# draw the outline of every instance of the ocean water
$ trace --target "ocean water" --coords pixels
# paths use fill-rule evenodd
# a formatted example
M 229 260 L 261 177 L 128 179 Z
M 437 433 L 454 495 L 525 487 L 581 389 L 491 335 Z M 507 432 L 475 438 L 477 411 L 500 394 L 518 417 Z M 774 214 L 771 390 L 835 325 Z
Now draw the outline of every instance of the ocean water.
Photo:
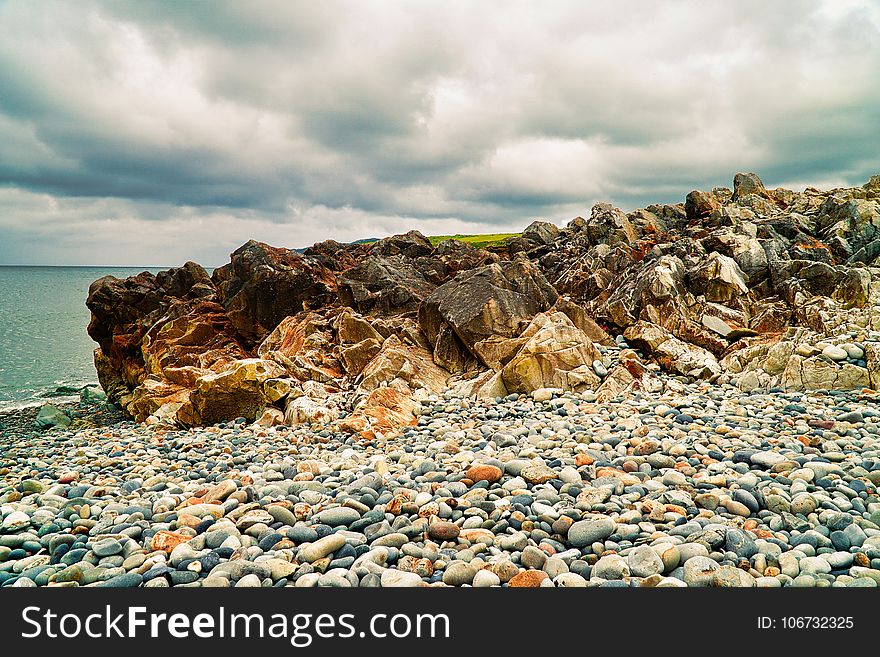
M 89 286 L 94 280 L 107 275 L 126 277 L 145 270 L 144 268 L 94 267 L 34 267 L 0 266 L 0 411 L 56 401 L 65 401 L 72 398 L 55 392 L 62 386 L 78 387 L 97 382 L 91 354 L 96 346 L 86 331 L 91 316 L 85 304 Z

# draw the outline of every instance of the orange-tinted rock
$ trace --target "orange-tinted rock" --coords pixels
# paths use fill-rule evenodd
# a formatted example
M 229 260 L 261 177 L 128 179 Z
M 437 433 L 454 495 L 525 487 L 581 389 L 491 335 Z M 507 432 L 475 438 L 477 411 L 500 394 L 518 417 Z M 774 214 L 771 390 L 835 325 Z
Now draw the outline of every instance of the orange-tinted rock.
M 158 532 L 152 537 L 150 545 L 151 549 L 155 551 L 161 550 L 170 554 L 174 548 L 181 544 L 189 541 L 192 537 L 188 535 L 163 530 Z
M 492 484 L 500 480 L 503 474 L 500 468 L 496 466 L 484 464 L 478 464 L 470 467 L 464 476 L 474 482 L 486 481 Z
M 541 586 L 541 583 L 549 577 L 546 572 L 535 570 L 526 570 L 518 573 L 509 580 L 509 586 L 512 588 L 537 588 Z

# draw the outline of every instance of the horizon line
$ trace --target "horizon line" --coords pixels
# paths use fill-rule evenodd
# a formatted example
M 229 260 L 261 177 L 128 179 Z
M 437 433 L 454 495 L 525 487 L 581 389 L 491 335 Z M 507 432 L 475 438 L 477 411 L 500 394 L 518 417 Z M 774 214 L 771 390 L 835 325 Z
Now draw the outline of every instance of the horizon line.
M 126 265 L 120 264 L 116 265 L 98 264 L 28 264 L 0 263 L 0 267 L 25 267 L 66 268 L 118 268 L 141 269 L 168 269 L 182 266 L 180 265 Z M 222 265 L 215 266 L 213 265 L 200 265 L 204 268 L 215 269 Z

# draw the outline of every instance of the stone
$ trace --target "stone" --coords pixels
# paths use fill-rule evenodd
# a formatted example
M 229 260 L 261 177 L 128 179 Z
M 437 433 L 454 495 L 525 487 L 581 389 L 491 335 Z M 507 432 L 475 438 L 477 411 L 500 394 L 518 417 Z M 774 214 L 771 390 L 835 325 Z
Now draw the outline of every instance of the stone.
M 471 584 L 475 576 L 477 571 L 475 567 L 469 563 L 461 561 L 453 561 L 446 569 L 443 574 L 442 581 L 449 586 L 461 586 L 465 584 Z
M 548 575 L 542 571 L 534 570 L 528 570 L 519 572 L 508 581 L 509 588 L 537 588 L 541 587 L 543 582 L 549 580 Z
M 645 545 L 636 548 L 628 555 L 626 559 L 631 575 L 635 577 L 648 577 L 652 575 L 664 573 L 665 567 L 664 563 L 660 556 L 649 546 Z
M 500 578 L 494 573 L 487 569 L 484 569 L 477 572 L 473 579 L 472 584 L 475 588 L 484 588 L 496 586 L 500 586 L 501 582 Z
M 455 524 L 451 522 L 441 521 L 428 524 L 427 534 L 430 538 L 437 541 L 454 541 L 460 535 L 460 528 Z
M 466 478 L 474 482 L 485 481 L 491 484 L 499 481 L 503 474 L 500 468 L 493 465 L 479 464 L 475 464 L 468 469 L 465 474 Z
M 563 312 L 537 314 L 519 338 L 523 343 L 501 371 L 501 376 L 507 390 L 511 392 L 529 392 L 543 388 L 558 388 L 577 391 L 596 388 L 600 381 L 593 368 L 593 362 L 599 360 L 599 354 L 592 342 Z
M 481 355 L 473 348 L 477 343 L 493 336 L 509 338 L 517 337 L 522 330 L 522 326 L 536 314 L 550 308 L 559 296 L 538 269 L 527 260 L 518 259 L 504 263 L 495 263 L 462 273 L 433 291 L 419 308 L 419 325 L 431 343 L 435 344 L 443 324 L 450 326 L 463 345 L 479 359 Z
M 35 428 L 42 430 L 57 427 L 68 427 L 71 423 L 71 419 L 61 410 L 51 405 L 43 405 L 40 409 L 34 421 Z
M 714 574 L 719 568 L 719 564 L 706 556 L 692 556 L 684 562 L 683 579 L 686 584 L 690 587 L 705 587 L 711 584 Z
M 321 511 L 314 517 L 318 522 L 333 527 L 349 525 L 360 519 L 361 515 L 357 510 L 347 507 L 336 507 Z
M 575 522 L 569 529 L 567 539 L 568 543 L 575 547 L 584 547 L 592 544 L 598 541 L 602 541 L 609 537 L 614 531 L 615 525 L 613 521 L 607 518 L 601 518 L 592 520 L 583 520 Z
M 630 571 L 628 561 L 617 555 L 608 555 L 600 558 L 592 568 L 592 577 L 595 577 L 608 580 L 617 580 L 630 576 Z
M 311 563 L 325 557 L 339 549 L 345 544 L 345 537 L 339 534 L 332 534 L 319 539 L 314 542 L 303 546 L 297 553 L 297 559 L 304 562 Z

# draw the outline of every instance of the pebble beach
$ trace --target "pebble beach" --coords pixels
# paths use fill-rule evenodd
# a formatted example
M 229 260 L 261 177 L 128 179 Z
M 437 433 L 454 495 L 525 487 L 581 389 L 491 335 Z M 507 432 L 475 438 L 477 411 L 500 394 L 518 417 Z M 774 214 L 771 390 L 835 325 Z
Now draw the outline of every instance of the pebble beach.
M 66 409 L 80 420 L 65 429 L 35 430 L 33 409 L 0 417 L 0 587 L 230 587 L 875 587 L 880 585 L 880 421 L 875 394 L 867 391 L 753 391 L 666 375 L 664 394 L 633 394 L 599 404 L 595 394 L 546 389 L 479 402 L 447 392 L 422 400 L 418 423 L 395 437 L 370 441 L 311 425 L 259 427 L 242 419 L 191 430 L 129 422 L 102 403 Z

